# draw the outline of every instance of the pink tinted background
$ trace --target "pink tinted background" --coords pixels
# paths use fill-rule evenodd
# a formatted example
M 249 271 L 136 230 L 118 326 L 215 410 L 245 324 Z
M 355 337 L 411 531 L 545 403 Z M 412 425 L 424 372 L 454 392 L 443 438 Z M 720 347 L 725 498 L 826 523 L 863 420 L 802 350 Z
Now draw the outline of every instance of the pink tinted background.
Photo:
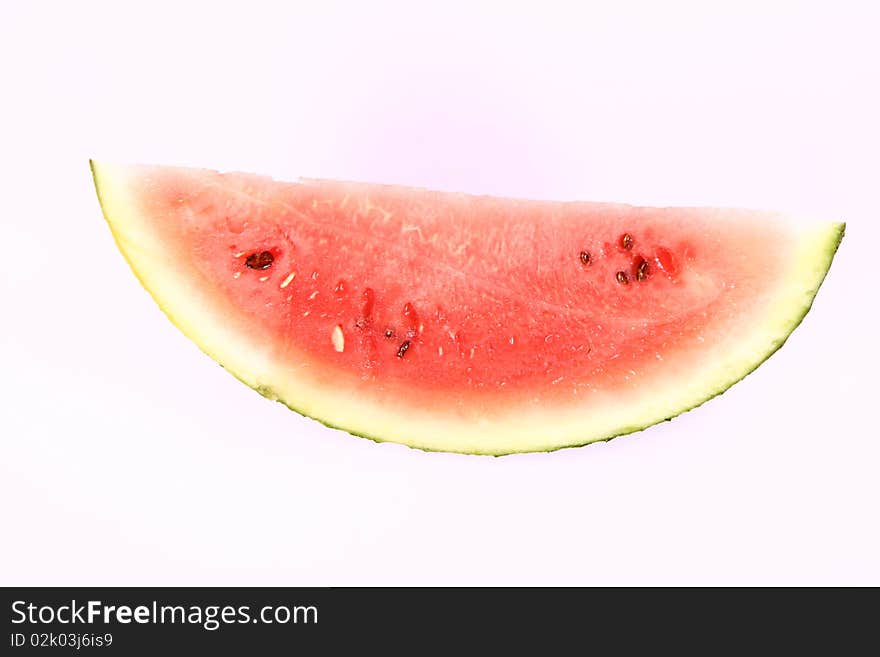
M 9 584 L 422 584 L 880 583 L 877 468 L 880 446 L 873 417 L 878 353 L 870 340 L 880 332 L 874 278 L 880 107 L 876 10 L 868 3 L 610 3 L 604 7 L 453 3 L 428 11 L 403 3 L 359 7 L 315 2 L 280 8 L 270 1 L 233 9 L 206 4 L 155 3 L 139 8 L 107 2 L 46 7 L 7 1 L 0 10 L 3 104 L 0 208 L 8 260 L 0 281 L 4 322 L 0 334 L 1 524 L 14 530 L 0 548 L 0 581 Z M 248 170 L 283 177 L 331 177 L 527 197 L 684 205 L 733 205 L 807 213 L 848 221 L 847 236 L 812 312 L 783 349 L 743 383 L 694 412 L 638 435 L 583 449 L 496 459 L 425 453 L 336 433 L 262 399 L 230 377 L 170 325 L 127 269 L 100 216 L 87 165 L 88 157 Z

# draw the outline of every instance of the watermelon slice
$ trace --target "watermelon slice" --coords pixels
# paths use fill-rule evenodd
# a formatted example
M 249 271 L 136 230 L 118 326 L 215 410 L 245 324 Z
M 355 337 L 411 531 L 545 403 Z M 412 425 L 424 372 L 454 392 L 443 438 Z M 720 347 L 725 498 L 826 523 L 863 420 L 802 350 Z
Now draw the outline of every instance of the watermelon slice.
M 100 202 L 118 245 L 137 276 L 172 321 L 207 353 L 249 386 L 301 413 L 354 434 L 431 450 L 497 454 L 577 446 L 631 432 L 673 417 L 728 389 L 777 350 L 808 311 L 843 235 L 844 224 L 795 222 L 780 215 L 740 210 L 632 207 L 627 205 L 524 201 L 367 184 L 310 180 L 288 183 L 254 175 L 165 167 L 91 163 Z

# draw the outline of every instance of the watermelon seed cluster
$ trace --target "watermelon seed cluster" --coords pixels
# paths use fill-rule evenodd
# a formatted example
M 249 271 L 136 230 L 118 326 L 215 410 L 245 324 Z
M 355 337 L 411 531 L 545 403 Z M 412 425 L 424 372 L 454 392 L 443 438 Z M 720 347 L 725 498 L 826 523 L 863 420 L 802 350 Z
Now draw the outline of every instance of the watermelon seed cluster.
M 638 282 L 642 282 L 646 280 L 650 272 L 648 261 L 643 256 L 638 256 L 633 262 L 633 269 L 635 278 Z M 635 241 L 632 235 L 628 233 L 623 233 L 618 240 L 619 247 L 626 251 L 632 251 Z M 618 284 L 624 285 L 628 285 L 630 281 L 630 277 L 624 270 L 620 270 L 615 273 L 615 278 Z M 579 260 L 583 266 L 589 266 L 592 262 L 592 257 L 590 253 L 584 250 L 579 253 Z
M 403 359 L 411 348 L 416 337 L 423 332 L 424 326 L 413 303 L 407 301 L 402 310 L 404 326 L 400 328 L 404 338 L 397 347 L 396 354 L 397 359 Z M 361 311 L 353 326 L 359 330 L 369 330 L 374 321 L 373 315 L 375 300 L 374 289 L 365 288 L 362 294 Z M 275 263 L 276 257 L 271 250 L 252 251 L 245 259 L 244 263 L 247 269 L 258 271 L 269 270 Z M 335 351 L 341 353 L 345 351 L 346 339 L 343 326 L 338 324 L 333 326 L 330 332 L 330 341 Z M 347 296 L 349 286 L 345 280 L 340 279 L 333 288 L 336 298 L 341 301 Z M 298 274 L 295 270 L 291 270 L 280 283 L 280 288 L 284 289 L 292 283 Z M 382 333 L 386 339 L 391 340 L 397 337 L 398 331 L 392 326 L 387 326 Z M 581 252 L 580 256 L 581 262 L 585 265 L 591 264 L 592 260 L 589 252 Z M 375 349 L 374 338 L 369 334 L 363 337 Z M 311 300 L 317 297 L 319 293 L 317 289 L 307 297 Z M 311 280 L 317 280 L 319 275 L 317 270 L 311 273 Z M 235 258 L 244 256 L 246 251 L 234 253 Z M 269 276 L 261 276 L 259 281 L 267 281 Z M 306 310 L 302 317 L 308 317 L 311 311 Z M 241 272 L 234 272 L 234 278 L 239 278 Z M 438 353 L 443 356 L 443 348 L 439 347 Z M 474 355 L 474 349 L 471 349 L 471 359 Z M 512 337 L 510 343 L 515 343 Z
M 419 321 L 419 317 L 412 303 L 407 302 L 404 306 L 402 315 L 409 327 L 406 332 L 406 339 L 398 347 L 396 354 L 398 358 L 403 358 L 412 345 L 412 340 L 423 328 Z M 375 291 L 371 288 L 365 288 L 362 297 L 362 302 L 360 315 L 355 323 L 355 328 L 362 330 L 368 329 L 373 323 L 372 315 L 375 303 Z M 383 332 L 384 337 L 389 340 L 393 339 L 398 333 L 391 327 L 386 327 Z M 345 294 L 345 283 L 340 280 L 335 289 L 340 298 Z M 339 342 L 334 329 L 333 340 L 335 349 Z M 367 335 L 364 339 L 376 346 L 371 335 Z M 342 351 L 338 347 L 336 351 Z

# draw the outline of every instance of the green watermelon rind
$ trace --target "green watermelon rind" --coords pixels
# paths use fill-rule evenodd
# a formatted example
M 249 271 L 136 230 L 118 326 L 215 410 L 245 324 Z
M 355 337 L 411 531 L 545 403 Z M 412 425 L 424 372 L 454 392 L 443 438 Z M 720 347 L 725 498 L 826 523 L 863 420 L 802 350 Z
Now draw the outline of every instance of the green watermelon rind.
M 390 442 L 403 444 L 412 448 L 430 452 L 456 452 L 479 455 L 496 456 L 530 452 L 549 452 L 612 440 L 617 437 L 638 432 L 659 423 L 670 420 L 720 395 L 754 371 L 780 349 L 808 313 L 827 274 L 845 232 L 845 223 L 825 223 L 804 251 L 805 270 L 793 278 L 792 285 L 808 285 L 797 289 L 803 301 L 786 309 L 785 317 L 774 326 L 765 347 L 753 352 L 718 385 L 704 389 L 687 403 L 682 403 L 661 416 L 655 415 L 644 421 L 623 422 L 614 430 L 597 435 L 543 443 L 539 440 L 525 448 L 511 446 L 486 449 L 470 444 L 465 449 L 454 445 L 438 445 L 420 440 L 419 436 L 391 439 L 361 429 L 349 423 L 335 421 L 326 415 L 312 412 L 303 404 L 287 399 L 271 385 L 257 382 L 250 376 L 224 364 L 224 359 L 201 338 L 196 323 L 184 321 L 171 311 L 162 296 L 147 279 L 148 273 L 142 261 L 138 266 L 135 255 L 139 247 L 124 235 L 128 220 L 110 216 L 114 213 L 108 207 L 106 186 L 113 173 L 101 174 L 104 169 L 112 170 L 113 165 L 105 165 L 89 160 L 99 202 L 116 244 L 136 277 L 170 321 L 204 352 L 239 380 L 266 398 L 279 402 L 301 415 L 315 420 L 328 427 L 346 432 L 379 443 Z

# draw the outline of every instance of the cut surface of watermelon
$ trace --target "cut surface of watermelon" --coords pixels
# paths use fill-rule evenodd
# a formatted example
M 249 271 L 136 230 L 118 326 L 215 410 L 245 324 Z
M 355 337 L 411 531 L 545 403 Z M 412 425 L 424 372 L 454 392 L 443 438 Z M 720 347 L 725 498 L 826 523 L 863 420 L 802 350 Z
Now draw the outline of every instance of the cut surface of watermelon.
M 203 350 L 249 386 L 303 414 L 358 435 L 433 450 L 496 454 L 576 446 L 632 432 L 675 416 L 719 394 L 749 373 L 780 347 L 809 310 L 844 232 L 842 223 L 795 221 L 775 213 L 707 208 L 649 208 L 600 203 L 527 201 L 370 184 L 309 180 L 282 182 L 255 175 L 169 167 L 91 163 L 100 203 L 118 245 L 138 278 L 173 322 Z

